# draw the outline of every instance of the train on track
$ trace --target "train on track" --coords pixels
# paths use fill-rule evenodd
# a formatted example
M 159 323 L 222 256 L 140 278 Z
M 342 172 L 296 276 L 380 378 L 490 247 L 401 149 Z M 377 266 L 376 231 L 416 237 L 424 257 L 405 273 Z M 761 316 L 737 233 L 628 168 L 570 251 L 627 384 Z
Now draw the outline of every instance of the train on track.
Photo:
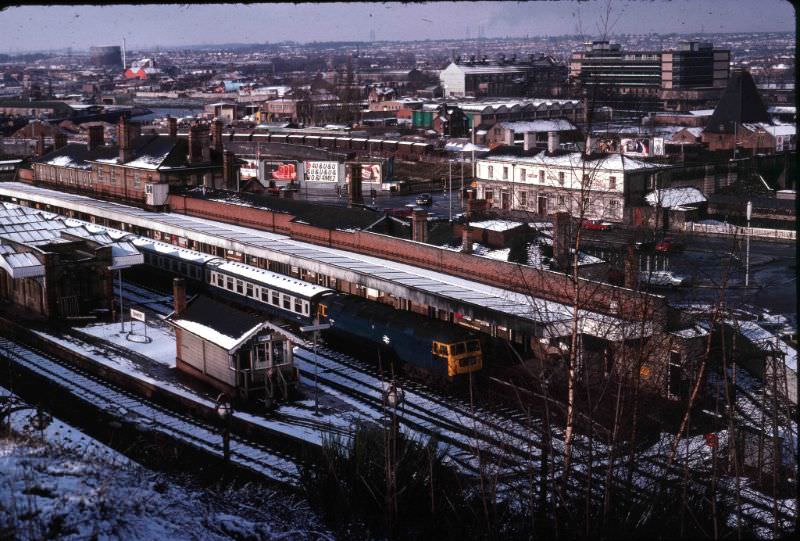
M 219 258 L 150 239 L 138 237 L 132 241 L 144 255 L 145 264 L 186 278 L 195 283 L 200 283 L 210 293 L 267 314 L 281 318 L 299 326 L 316 322 L 329 324 L 330 328 L 324 332 L 326 338 L 360 349 L 371 357 L 377 353 L 384 362 L 398 362 L 404 371 L 418 377 L 440 381 L 451 381 L 483 368 L 482 344 L 477 334 L 472 330 L 425 317 L 414 312 L 397 310 L 386 304 L 338 292 L 333 289 L 260 268 Z

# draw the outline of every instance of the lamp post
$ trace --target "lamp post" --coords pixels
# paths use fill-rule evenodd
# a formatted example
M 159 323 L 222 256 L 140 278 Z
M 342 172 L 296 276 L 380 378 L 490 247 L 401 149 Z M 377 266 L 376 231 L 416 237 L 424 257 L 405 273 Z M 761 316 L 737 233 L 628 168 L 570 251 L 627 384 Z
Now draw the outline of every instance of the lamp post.
M 459 197 L 461 205 L 461 210 L 463 213 L 464 207 L 464 157 L 462 152 L 460 157 L 461 167 L 461 186 L 460 197 Z
M 223 457 L 226 463 L 229 463 L 230 459 L 230 428 L 233 409 L 227 397 L 224 393 L 221 393 L 216 400 L 216 409 L 217 413 L 223 422 Z
M 448 190 L 449 214 L 449 221 L 452 222 L 452 164 L 453 162 L 451 158 L 449 161 L 448 159 L 449 167 Z
M 123 296 L 123 292 L 122 271 L 121 267 L 118 271 L 119 289 L 120 318 L 121 332 L 124 332 L 124 319 Z
M 315 369 L 314 374 L 314 407 L 315 409 L 314 414 L 319 416 L 318 385 L 318 373 L 317 350 L 318 331 L 328 329 L 332 326 L 329 324 L 319 324 L 319 317 L 317 316 L 314 325 L 304 326 L 300 327 L 301 332 L 313 332 L 313 344 L 314 366 Z
M 750 256 L 750 242 L 751 232 L 750 223 L 752 211 L 752 205 L 751 201 L 748 201 L 746 209 L 747 230 L 746 241 L 746 262 L 745 287 L 749 287 L 749 278 Z

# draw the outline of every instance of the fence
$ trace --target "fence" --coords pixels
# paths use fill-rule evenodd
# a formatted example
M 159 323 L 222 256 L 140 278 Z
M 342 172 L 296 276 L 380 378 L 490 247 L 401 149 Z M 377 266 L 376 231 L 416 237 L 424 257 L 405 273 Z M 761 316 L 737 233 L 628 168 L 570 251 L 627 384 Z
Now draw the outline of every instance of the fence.
M 689 233 L 710 234 L 739 236 L 743 238 L 747 235 L 748 228 L 725 223 L 726 224 L 704 224 L 692 222 L 688 222 L 684 224 L 683 231 Z M 767 239 L 782 240 L 796 240 L 796 230 L 791 230 L 771 229 L 765 228 L 751 227 L 749 230 L 751 237 Z

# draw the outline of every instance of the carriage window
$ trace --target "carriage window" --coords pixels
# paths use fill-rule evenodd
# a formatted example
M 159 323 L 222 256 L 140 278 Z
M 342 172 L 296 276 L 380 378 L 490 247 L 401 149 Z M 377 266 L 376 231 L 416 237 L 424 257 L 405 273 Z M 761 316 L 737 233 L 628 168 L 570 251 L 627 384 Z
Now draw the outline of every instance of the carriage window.
M 233 291 L 234 287 L 233 280 L 232 278 L 228 277 L 226 281 L 227 283 L 226 288 L 229 290 Z
M 283 295 L 283 308 L 286 310 L 291 310 L 291 303 L 292 297 L 291 297 L 287 295 Z
M 240 294 L 244 293 L 243 292 L 243 282 L 240 280 L 236 280 L 236 292 Z
M 304 315 L 309 315 L 310 311 L 310 303 L 306 301 L 304 301 L 302 305 L 303 311 L 302 311 Z
M 279 296 L 278 292 L 275 291 L 271 291 L 271 304 L 275 306 L 279 306 Z
M 269 291 L 266 289 L 262 289 L 261 292 L 261 299 L 264 303 L 268 303 L 269 301 Z
M 301 313 L 302 311 L 301 304 L 302 304 L 300 299 L 296 298 L 293 299 L 293 304 L 294 308 L 293 311 L 297 313 Z
M 253 288 L 252 284 L 248 284 L 250 283 L 246 284 L 246 296 L 251 297 L 253 297 Z

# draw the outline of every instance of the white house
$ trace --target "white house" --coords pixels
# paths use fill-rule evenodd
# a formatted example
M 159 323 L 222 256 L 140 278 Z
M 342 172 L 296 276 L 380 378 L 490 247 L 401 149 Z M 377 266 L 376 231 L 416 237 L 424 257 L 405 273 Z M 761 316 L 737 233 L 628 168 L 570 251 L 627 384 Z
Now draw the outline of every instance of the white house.
M 532 157 L 500 156 L 489 157 L 477 161 L 476 170 L 477 197 L 486 199 L 491 207 L 513 210 L 525 210 L 545 215 L 560 211 L 567 211 L 578 217 L 582 202 L 585 207 L 584 218 L 619 222 L 623 221 L 626 206 L 642 206 L 644 194 L 663 183 L 658 177 L 667 173 L 670 167 L 659 164 L 649 163 L 616 154 L 589 156 L 576 152 L 549 155 L 546 151 Z

